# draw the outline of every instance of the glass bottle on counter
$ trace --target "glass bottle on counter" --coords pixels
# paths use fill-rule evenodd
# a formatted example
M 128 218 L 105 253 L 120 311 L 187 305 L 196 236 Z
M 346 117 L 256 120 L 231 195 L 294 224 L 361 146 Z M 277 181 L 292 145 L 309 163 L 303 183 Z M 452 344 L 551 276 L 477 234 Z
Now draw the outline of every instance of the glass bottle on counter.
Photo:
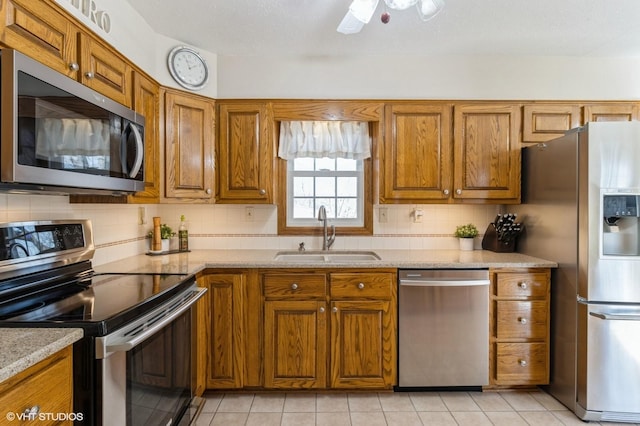
M 181 215 L 180 219 L 180 223 L 178 231 L 179 247 L 179 251 L 183 252 L 189 250 L 188 245 L 188 234 L 187 225 L 185 221 L 185 216 Z

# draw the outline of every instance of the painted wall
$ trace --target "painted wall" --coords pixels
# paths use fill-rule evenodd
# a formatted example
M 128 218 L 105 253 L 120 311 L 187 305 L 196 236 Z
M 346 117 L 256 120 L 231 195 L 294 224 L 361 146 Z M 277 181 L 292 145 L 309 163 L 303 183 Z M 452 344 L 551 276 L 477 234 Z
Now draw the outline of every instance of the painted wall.
M 200 93 L 213 98 L 250 98 L 437 99 L 552 99 L 625 100 L 640 99 L 640 58 L 502 57 L 256 57 L 220 56 L 201 50 L 213 73 L 209 86 Z M 180 215 L 185 214 L 189 223 L 191 248 L 250 248 L 295 249 L 302 240 L 311 248 L 320 248 L 320 237 L 277 237 L 276 207 L 272 206 L 254 206 L 254 220 L 246 220 L 245 205 L 151 205 L 143 206 L 99 205 L 70 205 L 66 196 L 0 195 L 0 221 L 20 221 L 53 218 L 87 218 L 92 220 L 98 249 L 94 261 L 97 265 L 145 252 L 148 248 L 145 236 L 150 229 L 152 216 L 161 216 L 164 222 L 177 229 Z M 409 215 L 414 206 L 388 206 L 388 223 L 377 222 L 378 205 L 375 210 L 374 237 L 338 237 L 335 248 L 455 248 L 457 242 L 451 235 L 458 224 L 474 222 L 482 232 L 501 206 L 417 206 L 424 210 L 424 223 L 413 223 Z M 96 7 L 110 14 L 111 32 L 106 33 L 73 5 L 84 0 L 55 0 L 165 86 L 178 87 L 171 79 L 166 66 L 166 56 L 171 48 L 182 43 L 158 34 L 123 0 L 94 0 Z M 147 224 L 139 225 L 139 207 L 145 207 Z
M 547 100 L 640 100 L 640 58 L 610 58 L 534 57 L 412 57 L 375 56 L 359 57 L 258 57 L 218 56 L 218 98 L 293 98 L 320 99 L 324 98 L 369 99 L 473 99 L 524 100 L 528 99 Z

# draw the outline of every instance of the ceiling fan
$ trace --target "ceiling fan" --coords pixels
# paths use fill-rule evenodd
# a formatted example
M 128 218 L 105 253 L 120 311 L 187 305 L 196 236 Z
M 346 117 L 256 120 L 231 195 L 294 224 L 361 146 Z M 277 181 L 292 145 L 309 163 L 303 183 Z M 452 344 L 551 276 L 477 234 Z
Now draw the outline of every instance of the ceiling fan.
M 344 34 L 352 34 L 360 32 L 364 25 L 370 21 L 378 6 L 379 0 L 353 0 L 346 15 L 338 26 L 337 31 Z M 444 0 L 383 0 L 388 8 L 396 10 L 404 10 L 416 4 L 419 17 L 424 21 L 426 21 L 434 17 L 441 11 L 444 6 Z M 386 24 L 390 19 L 390 14 L 386 11 L 381 14 L 381 21 Z

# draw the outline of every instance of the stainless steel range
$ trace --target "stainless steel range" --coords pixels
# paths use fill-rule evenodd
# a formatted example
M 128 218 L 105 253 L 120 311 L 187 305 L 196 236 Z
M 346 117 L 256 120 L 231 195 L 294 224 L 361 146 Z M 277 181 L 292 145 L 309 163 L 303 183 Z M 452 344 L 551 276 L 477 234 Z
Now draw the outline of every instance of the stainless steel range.
M 193 394 L 192 351 L 195 328 L 194 304 L 206 290 L 197 287 L 194 275 L 146 274 L 96 274 L 91 265 L 94 249 L 91 224 L 88 220 L 0 223 L 0 327 L 62 327 L 83 328 L 85 337 L 74 344 L 74 412 L 83 414 L 81 425 L 165 425 L 188 424 L 195 414 L 196 399 Z

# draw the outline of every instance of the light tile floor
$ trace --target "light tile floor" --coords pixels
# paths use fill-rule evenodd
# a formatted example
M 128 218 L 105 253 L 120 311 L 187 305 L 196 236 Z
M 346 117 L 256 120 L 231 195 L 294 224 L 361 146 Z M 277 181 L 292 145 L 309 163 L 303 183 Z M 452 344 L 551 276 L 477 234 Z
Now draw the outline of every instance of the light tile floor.
M 197 426 L 379 426 L 466 425 L 478 426 L 489 425 L 522 426 L 587 425 L 544 391 L 502 391 L 494 392 L 350 393 L 258 393 L 254 394 L 234 393 L 207 393 L 204 407 L 196 423 Z M 614 423 L 602 423 L 590 422 L 589 425 L 614 425 Z

